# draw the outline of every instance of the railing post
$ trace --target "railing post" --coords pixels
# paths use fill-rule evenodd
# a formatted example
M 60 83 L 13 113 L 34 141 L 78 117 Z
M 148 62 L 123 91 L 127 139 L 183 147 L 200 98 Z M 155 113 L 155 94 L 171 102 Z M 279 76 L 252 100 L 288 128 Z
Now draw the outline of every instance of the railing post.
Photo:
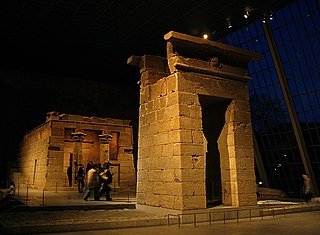
M 42 205 L 44 208 L 45 205 L 44 204 L 45 190 L 43 190 L 42 199 Z
M 224 225 L 226 222 L 226 215 L 224 210 Z
M 193 218 L 194 220 L 194 227 L 196 227 L 196 215 L 195 213 L 193 217 L 195 218 Z
M 27 186 L 26 197 L 26 205 L 28 201 L 28 188 Z
M 179 230 L 181 228 L 181 224 L 179 223 L 181 223 L 179 214 L 178 217 L 178 224 Z
M 238 219 L 239 215 L 239 210 L 237 210 L 236 213 L 237 224 L 239 221 L 239 217 Z
M 251 209 L 249 209 L 249 218 L 251 222 Z
M 211 227 L 211 212 L 209 212 L 209 223 Z
M 19 197 L 20 185 L 20 178 L 18 176 L 18 185 L 17 194 Z
M 272 212 L 273 220 L 274 218 L 274 206 Z

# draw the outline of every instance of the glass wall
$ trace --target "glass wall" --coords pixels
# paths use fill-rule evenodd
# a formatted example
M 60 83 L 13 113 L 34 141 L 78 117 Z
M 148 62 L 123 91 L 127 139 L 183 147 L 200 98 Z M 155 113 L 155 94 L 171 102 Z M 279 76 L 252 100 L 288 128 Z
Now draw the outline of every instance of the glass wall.
M 249 74 L 252 78 L 249 87 L 253 128 L 271 188 L 285 190 L 291 197 L 302 197 L 302 182 L 301 173 L 304 172 L 304 168 L 283 94 L 263 29 L 261 20 L 234 32 L 225 38 L 226 42 L 231 45 L 262 53 L 262 59 L 249 64 Z M 319 5 L 317 0 L 301 0 L 273 13 L 273 19 L 268 18 L 280 56 L 281 61 L 294 103 L 295 108 L 303 134 L 318 186 L 320 186 L 320 79 L 319 75 L 320 61 L 320 26 Z

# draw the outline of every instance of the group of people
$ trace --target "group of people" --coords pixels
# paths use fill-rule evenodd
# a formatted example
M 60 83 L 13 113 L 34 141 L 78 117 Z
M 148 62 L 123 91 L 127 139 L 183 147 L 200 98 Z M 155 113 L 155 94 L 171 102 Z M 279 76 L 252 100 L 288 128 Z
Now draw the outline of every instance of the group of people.
M 99 201 L 101 196 L 105 195 L 107 201 L 111 201 L 112 199 L 110 195 L 111 190 L 111 186 L 113 173 L 112 174 L 109 168 L 111 166 L 107 160 L 103 165 L 101 163 L 95 164 L 91 160 L 87 165 L 86 170 L 86 174 L 83 165 L 80 165 L 77 173 L 78 187 L 79 192 L 83 192 L 85 174 L 86 176 L 87 182 L 86 189 L 84 193 L 83 199 L 87 201 L 91 194 L 93 193 L 94 200 Z

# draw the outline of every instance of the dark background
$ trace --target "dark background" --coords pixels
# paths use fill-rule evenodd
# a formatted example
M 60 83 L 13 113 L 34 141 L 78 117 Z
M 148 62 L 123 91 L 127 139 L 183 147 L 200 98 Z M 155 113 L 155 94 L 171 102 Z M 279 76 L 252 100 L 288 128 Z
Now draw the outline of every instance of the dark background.
M 1 35 L 0 40 L 0 73 L 1 91 L 0 180 L 7 177 L 8 162 L 16 159 L 22 135 L 45 121 L 46 112 L 53 111 L 91 116 L 130 119 L 134 128 L 135 141 L 137 137 L 137 131 L 139 100 L 139 69 L 126 65 L 127 58 L 133 55 L 151 54 L 165 56 L 166 46 L 163 36 L 171 30 L 201 37 L 206 32 L 211 40 L 217 40 L 234 30 L 269 15 L 274 11 L 294 1 L 214 0 L 201 1 L 195 0 L 163 0 L 159 1 L 127 0 L 112 1 L 102 0 L 10 0 L 1 3 L 0 12 Z M 245 19 L 242 14 L 249 11 L 249 18 Z M 232 24 L 233 28 L 228 29 L 228 21 Z

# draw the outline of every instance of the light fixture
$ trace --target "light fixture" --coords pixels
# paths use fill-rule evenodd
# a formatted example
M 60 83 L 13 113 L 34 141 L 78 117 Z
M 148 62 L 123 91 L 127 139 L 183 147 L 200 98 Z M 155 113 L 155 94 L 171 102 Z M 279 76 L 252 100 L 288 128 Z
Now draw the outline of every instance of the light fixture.
M 246 20 L 249 16 L 249 11 L 246 11 L 244 15 L 243 16 Z
M 269 17 L 270 20 L 273 20 L 274 19 L 272 14 L 270 14 Z
M 203 34 L 203 38 L 206 39 L 208 39 L 208 34 Z
M 265 16 L 262 20 L 262 24 L 263 22 L 265 25 L 266 21 L 266 19 Z
M 227 18 L 227 25 L 230 30 L 232 27 L 231 21 L 230 18 Z

